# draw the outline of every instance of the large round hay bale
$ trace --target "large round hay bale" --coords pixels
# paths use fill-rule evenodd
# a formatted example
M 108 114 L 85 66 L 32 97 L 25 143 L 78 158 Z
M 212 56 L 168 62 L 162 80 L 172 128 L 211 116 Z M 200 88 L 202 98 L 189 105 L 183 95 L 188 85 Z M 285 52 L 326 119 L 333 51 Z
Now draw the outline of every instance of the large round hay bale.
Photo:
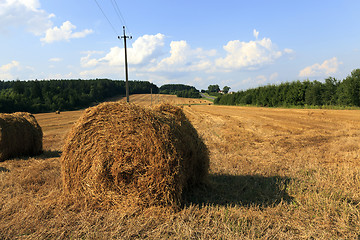
M 90 206 L 101 207 L 135 205 L 144 207 L 155 206 L 171 206 L 175 207 L 180 205 L 183 191 L 205 181 L 208 173 L 209 161 L 207 148 L 180 108 L 169 105 L 163 105 L 150 109 L 127 103 L 115 102 L 111 103 L 104 103 L 88 109 L 73 127 L 67 138 L 61 158 L 64 194 L 83 200 Z
M 42 153 L 42 141 L 43 135 L 42 130 L 35 118 L 32 114 L 24 112 L 16 112 L 18 113 L 8 114 L 0 113 L 0 161 L 14 157 L 27 156 L 33 156 Z

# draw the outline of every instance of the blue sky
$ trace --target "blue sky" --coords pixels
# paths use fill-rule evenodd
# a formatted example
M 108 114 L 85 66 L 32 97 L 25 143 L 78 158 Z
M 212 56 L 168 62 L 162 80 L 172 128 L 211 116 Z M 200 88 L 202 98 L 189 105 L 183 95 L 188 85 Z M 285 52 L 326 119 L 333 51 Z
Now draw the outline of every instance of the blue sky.
M 355 69 L 360 67 L 360 16 L 358 12 L 360 1 L 341 0 L 265 1 L 234 1 L 226 0 L 220 1 L 156 0 L 152 1 L 138 0 L 129 1 L 115 0 L 46 0 L 0 0 L 0 80 L 61 79 L 88 79 L 99 78 L 124 79 L 124 56 L 123 41 L 117 40 L 117 35 L 121 35 L 124 23 L 115 10 L 117 4 L 127 27 L 127 33 L 133 37 L 128 43 L 129 79 L 151 81 L 159 86 L 169 83 L 180 83 L 192 85 L 199 89 L 206 89 L 211 84 L 219 84 L 221 88 L 226 85 L 234 91 L 270 84 L 277 84 L 282 82 L 308 79 L 321 81 L 330 76 L 343 79 Z M 112 25 L 111 26 L 95 2 L 99 4 Z

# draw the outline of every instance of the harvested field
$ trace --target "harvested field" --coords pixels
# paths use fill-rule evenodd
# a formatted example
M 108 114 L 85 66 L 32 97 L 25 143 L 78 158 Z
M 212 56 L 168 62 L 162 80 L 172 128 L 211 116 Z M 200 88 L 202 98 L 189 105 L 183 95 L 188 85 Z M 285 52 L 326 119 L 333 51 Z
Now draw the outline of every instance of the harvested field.
M 61 151 L 67 133 L 82 114 L 84 110 L 78 110 L 80 111 L 61 112 L 61 114 L 50 113 L 46 113 L 36 114 L 35 116 L 37 120 L 42 128 L 43 132 L 43 146 L 45 151 L 52 152 L 57 152 Z
M 178 212 L 169 212 L 160 207 L 154 207 L 146 210 L 96 211 L 82 208 L 71 202 L 65 201 L 60 197 L 62 193 L 59 156 L 52 153 L 60 151 L 63 144 L 63 137 L 82 112 L 66 112 L 35 115 L 44 133 L 44 155 L 26 160 L 17 159 L 0 162 L 0 239 L 47 239 L 51 238 L 66 239 L 157 239 L 161 238 L 182 239 L 358 239 L 360 234 L 360 111 L 334 110 L 317 110 L 281 109 L 196 105 L 189 107 L 185 105 L 183 109 L 186 115 L 203 139 L 210 151 L 210 186 L 197 189 L 185 196 L 184 204 Z M 150 95 L 131 96 L 131 101 L 149 105 Z M 179 100 L 188 105 L 187 99 Z M 165 102 L 167 96 L 160 96 Z

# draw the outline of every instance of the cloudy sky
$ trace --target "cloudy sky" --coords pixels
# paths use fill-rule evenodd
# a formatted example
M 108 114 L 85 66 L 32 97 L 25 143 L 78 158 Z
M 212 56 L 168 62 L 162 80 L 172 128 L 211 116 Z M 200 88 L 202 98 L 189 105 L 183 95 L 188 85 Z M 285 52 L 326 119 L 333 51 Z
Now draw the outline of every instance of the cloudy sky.
M 219 1 L 191 0 L 135 0 L 129 1 L 115 0 L 0 0 L 0 80 L 61 79 L 88 79 L 99 78 L 124 79 L 124 44 L 117 37 L 122 34 L 122 26 L 127 25 L 126 32 L 133 37 L 128 42 L 129 79 L 150 81 L 160 86 L 167 83 L 180 83 L 192 85 L 199 89 L 206 89 L 211 84 L 219 84 L 221 88 L 226 85 L 234 91 L 269 84 L 277 84 L 282 82 L 308 79 L 321 81 L 330 76 L 342 79 L 349 75 L 353 69 L 360 68 L 360 16 L 358 12 L 360 1 L 356 0 L 272 0 L 258 0 L 250 1 L 228 0 Z

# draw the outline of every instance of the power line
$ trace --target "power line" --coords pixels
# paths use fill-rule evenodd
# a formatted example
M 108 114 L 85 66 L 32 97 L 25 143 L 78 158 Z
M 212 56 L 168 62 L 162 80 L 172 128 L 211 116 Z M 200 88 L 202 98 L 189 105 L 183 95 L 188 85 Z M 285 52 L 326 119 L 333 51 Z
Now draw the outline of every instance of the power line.
M 129 32 L 131 32 L 129 28 L 126 23 L 125 18 L 124 18 L 122 13 L 121 12 L 119 7 L 116 1 L 117 0 L 111 0 L 111 2 L 117 15 L 119 18 L 120 22 L 124 23 L 122 24 L 125 25 Z
M 118 35 L 119 35 L 113 25 L 108 18 L 102 9 L 97 1 L 98 0 L 94 0 L 100 10 L 104 16 L 105 17 L 112 28 L 115 34 Z
M 117 7 L 116 9 L 117 4 L 115 0 L 115 3 L 114 0 L 111 0 L 111 3 L 115 11 L 115 12 L 117 15 L 119 19 L 123 26 L 124 24 L 125 26 L 125 23 L 122 18 L 121 15 L 122 17 L 121 13 Z

